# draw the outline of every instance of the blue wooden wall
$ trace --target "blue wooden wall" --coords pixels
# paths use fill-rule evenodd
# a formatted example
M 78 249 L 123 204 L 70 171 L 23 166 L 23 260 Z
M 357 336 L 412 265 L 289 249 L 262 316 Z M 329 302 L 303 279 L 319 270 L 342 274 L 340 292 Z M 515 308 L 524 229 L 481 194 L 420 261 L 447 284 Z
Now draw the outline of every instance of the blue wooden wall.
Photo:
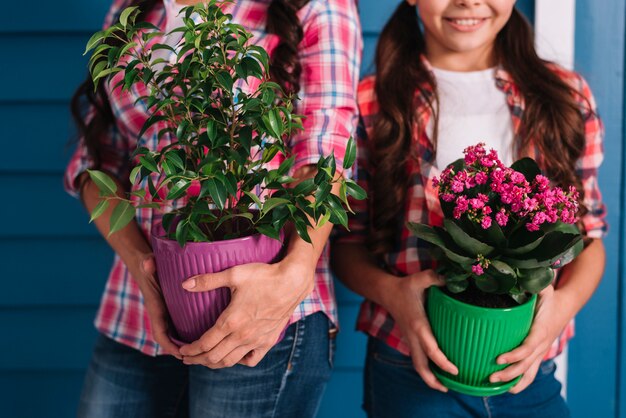
M 111 251 L 88 223 L 82 207 L 62 191 L 62 173 L 69 154 L 66 143 L 73 133 L 68 110 L 68 100 L 76 85 L 85 75 L 85 60 L 81 55 L 89 35 L 99 28 L 109 0 L 86 1 L 72 0 L 42 1 L 28 3 L 6 2 L 0 15 L 0 47 L 4 57 L 0 64 L 0 139 L 3 151 L 0 155 L 0 186 L 6 202 L 0 210 L 0 277 L 5 285 L 0 297 L 0 416 L 10 418 L 73 417 L 94 334 L 92 322 L 111 260 Z M 589 80 L 596 94 L 607 128 L 607 160 L 602 172 L 602 185 L 611 211 L 612 235 L 606 240 L 610 257 L 604 282 L 595 297 L 579 317 L 578 336 L 571 348 L 569 396 L 575 417 L 617 417 L 620 398 L 626 400 L 626 364 L 618 360 L 626 337 L 621 331 L 623 308 L 626 298 L 618 279 L 624 275 L 617 255 L 626 255 L 621 244 L 626 233 L 618 211 L 624 204 L 622 169 L 623 153 L 622 140 L 626 136 L 623 85 L 624 65 L 624 0 L 605 0 L 601 9 L 591 0 L 578 0 L 576 65 Z M 323 402 L 320 417 L 361 417 L 361 377 L 365 338 L 352 330 L 359 303 L 359 298 L 338 284 L 342 330 L 339 338 L 335 372 Z M 365 41 L 364 72 L 371 70 L 372 55 L 378 33 L 397 2 L 393 0 L 360 0 Z M 518 1 L 518 5 L 532 19 L 534 1 Z

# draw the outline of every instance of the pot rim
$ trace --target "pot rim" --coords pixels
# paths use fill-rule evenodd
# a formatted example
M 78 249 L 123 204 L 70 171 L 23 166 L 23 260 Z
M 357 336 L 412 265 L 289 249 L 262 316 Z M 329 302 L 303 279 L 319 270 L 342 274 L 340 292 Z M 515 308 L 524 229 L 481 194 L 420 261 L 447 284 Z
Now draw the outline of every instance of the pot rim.
M 497 308 L 483 307 L 475 305 L 470 304 L 456 299 L 452 297 L 445 292 L 438 286 L 432 286 L 429 288 L 429 292 L 437 292 L 446 300 L 462 306 L 466 309 L 476 312 L 493 312 L 497 311 L 506 312 L 511 312 L 526 309 L 528 304 L 534 304 L 537 298 L 537 294 L 533 294 L 526 302 L 517 306 L 506 308 Z

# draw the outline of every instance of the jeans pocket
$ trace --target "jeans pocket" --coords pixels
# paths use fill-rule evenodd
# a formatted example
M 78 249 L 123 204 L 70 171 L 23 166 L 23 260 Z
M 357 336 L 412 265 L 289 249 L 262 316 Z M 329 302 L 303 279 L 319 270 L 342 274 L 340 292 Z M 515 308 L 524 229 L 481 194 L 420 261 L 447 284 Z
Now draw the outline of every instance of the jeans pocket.
M 334 366 L 334 360 L 336 349 L 336 337 L 339 330 L 330 323 L 328 334 L 328 347 L 329 345 L 328 354 L 328 360 L 331 370 Z
M 389 346 L 385 343 L 381 341 L 374 341 L 371 346 L 371 357 L 378 362 L 388 365 L 397 367 L 413 369 L 413 365 L 411 357 L 404 355 L 395 349 Z

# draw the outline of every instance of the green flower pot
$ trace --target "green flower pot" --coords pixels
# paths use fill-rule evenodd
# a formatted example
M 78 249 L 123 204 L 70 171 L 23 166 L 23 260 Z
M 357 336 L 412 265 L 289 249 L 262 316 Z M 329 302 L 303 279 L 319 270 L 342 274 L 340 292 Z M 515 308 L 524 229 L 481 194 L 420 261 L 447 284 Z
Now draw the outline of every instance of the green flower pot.
M 459 301 L 449 296 L 438 287 L 434 286 L 429 289 L 427 311 L 432 330 L 440 348 L 450 361 L 458 367 L 459 374 L 455 376 L 443 371 L 431 362 L 431 368 L 439 380 L 450 389 L 464 394 L 476 396 L 492 396 L 506 392 L 520 380 L 521 376 L 509 382 L 489 383 L 489 376 L 495 372 L 504 369 L 507 365 L 498 365 L 496 361 L 497 357 L 519 346 L 528 334 L 531 326 L 537 297 L 533 295 L 531 299 L 522 305 L 511 308 L 485 308 L 472 305 Z

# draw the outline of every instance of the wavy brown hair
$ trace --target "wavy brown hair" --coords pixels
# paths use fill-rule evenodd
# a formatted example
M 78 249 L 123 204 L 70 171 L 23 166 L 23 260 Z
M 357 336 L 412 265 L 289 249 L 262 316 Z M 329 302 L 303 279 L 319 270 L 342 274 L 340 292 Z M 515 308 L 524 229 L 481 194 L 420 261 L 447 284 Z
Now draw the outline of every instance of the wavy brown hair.
M 394 247 L 402 227 L 407 191 L 412 181 L 407 174 L 407 165 L 415 156 L 411 146 L 411 135 L 414 125 L 418 123 L 415 110 L 416 99 L 425 101 L 436 117 L 436 82 L 420 58 L 425 52 L 424 36 L 419 26 L 416 7 L 402 1 L 382 31 L 376 50 L 376 69 L 375 90 L 379 111 L 375 117 L 369 155 L 372 171 L 385 174 L 371 176 L 370 218 L 372 223 L 368 243 L 371 250 L 379 255 L 389 251 Z M 496 59 L 510 75 L 526 102 L 516 145 L 521 154 L 527 152 L 530 147 L 536 147 L 542 157 L 539 162 L 546 174 L 559 186 L 574 185 L 581 194 L 581 214 L 587 211 L 582 204 L 583 193 L 581 181 L 575 172 L 575 165 L 583 150 L 585 142 L 584 121 L 575 91 L 552 70 L 550 63 L 539 58 L 534 47 L 534 34 L 530 25 L 518 10 L 514 9 L 510 18 L 498 35 L 495 44 Z M 417 126 L 418 131 L 423 131 L 425 126 Z
M 278 35 L 280 39 L 279 43 L 271 57 L 270 66 L 270 77 L 281 86 L 287 94 L 297 94 L 300 89 L 300 83 L 301 67 L 298 55 L 298 45 L 303 37 L 303 30 L 297 14 L 298 10 L 307 4 L 310 0 L 274 0 L 269 4 L 266 28 L 267 32 Z M 94 84 L 89 74 L 75 92 L 70 103 L 72 115 L 78 130 L 79 137 L 83 137 L 89 154 L 93 159 L 97 169 L 100 165 L 102 160 L 107 158 L 106 149 L 102 146 L 101 137 L 114 123 L 114 117 L 104 83 L 99 83 L 97 88 L 94 92 Z M 126 6 L 139 6 L 141 12 L 136 20 L 143 20 L 146 16 L 161 0 L 130 0 Z M 91 118 L 87 120 L 86 109 L 93 109 Z

